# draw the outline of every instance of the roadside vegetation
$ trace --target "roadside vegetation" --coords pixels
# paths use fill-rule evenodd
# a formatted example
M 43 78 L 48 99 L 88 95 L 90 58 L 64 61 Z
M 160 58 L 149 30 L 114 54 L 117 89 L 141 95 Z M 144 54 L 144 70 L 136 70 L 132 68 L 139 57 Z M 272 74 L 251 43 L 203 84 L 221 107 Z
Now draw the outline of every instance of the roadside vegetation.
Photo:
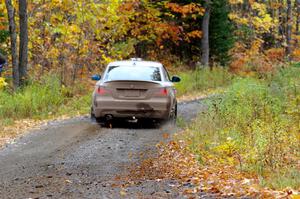
M 215 165 L 228 165 L 235 166 L 237 170 L 244 171 L 259 176 L 261 185 L 279 189 L 290 187 L 296 189 L 300 187 L 300 139 L 299 135 L 300 127 L 300 68 L 294 67 L 281 69 L 274 74 L 261 78 L 252 77 L 242 78 L 236 78 L 233 83 L 227 88 L 225 93 L 208 101 L 209 110 L 199 115 L 193 125 L 189 126 L 184 136 L 190 150 L 197 155 L 199 162 L 204 165 L 213 160 Z
M 197 95 L 209 90 L 214 90 L 220 88 L 224 88 L 231 84 L 235 76 L 234 74 L 229 72 L 228 68 L 220 67 L 216 67 L 212 68 L 204 68 L 191 71 L 181 72 L 178 74 L 180 77 L 182 81 L 179 83 L 175 85 L 177 90 L 177 93 L 179 97 L 185 95 Z
M 16 93 L 8 89 L 4 89 L 0 90 L 0 99 L 1 103 L 0 108 L 0 124 L 2 127 L 12 125 L 15 121 L 29 118 L 36 120 L 52 119 L 61 115 L 72 116 L 82 114 L 87 114 L 89 110 L 91 90 L 86 88 L 85 84 L 74 84 L 74 87 L 62 87 L 58 78 L 54 75 L 49 75 L 42 78 L 38 81 L 31 81 L 25 88 L 20 88 Z

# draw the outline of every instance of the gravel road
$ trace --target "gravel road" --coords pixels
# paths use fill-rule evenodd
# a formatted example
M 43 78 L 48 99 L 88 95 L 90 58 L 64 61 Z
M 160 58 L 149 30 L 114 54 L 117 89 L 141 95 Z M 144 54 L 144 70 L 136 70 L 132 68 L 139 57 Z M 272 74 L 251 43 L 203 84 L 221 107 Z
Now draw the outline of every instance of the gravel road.
M 176 182 L 170 181 L 152 182 L 154 181 L 146 181 L 127 189 L 125 194 L 120 187 L 114 185 L 116 180 L 115 177 L 128 172 L 128 167 L 134 163 L 138 163 L 141 158 L 140 153 L 151 155 L 155 154 L 155 145 L 165 139 L 163 135 L 166 133 L 176 133 L 179 128 L 169 125 L 154 126 L 131 124 L 122 124 L 112 128 L 102 128 L 87 117 L 82 117 L 73 119 L 50 123 L 42 127 L 38 130 L 33 131 L 16 140 L 16 142 L 8 145 L 0 150 L 0 198 L 95 198 L 181 198 L 183 197 L 176 188 Z M 178 113 L 185 121 L 189 121 L 196 116 L 197 113 L 205 109 L 205 105 L 201 101 L 193 101 L 179 104 Z

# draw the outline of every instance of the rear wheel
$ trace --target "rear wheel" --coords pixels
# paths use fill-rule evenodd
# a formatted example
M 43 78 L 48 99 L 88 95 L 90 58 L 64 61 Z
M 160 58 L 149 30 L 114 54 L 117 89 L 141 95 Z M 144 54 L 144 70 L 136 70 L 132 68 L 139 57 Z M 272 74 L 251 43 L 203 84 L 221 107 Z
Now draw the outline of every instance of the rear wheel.
M 169 122 L 171 122 L 172 124 L 176 124 L 177 116 L 177 102 L 172 109 L 170 113 L 169 120 L 168 118 Z
M 105 124 L 105 118 L 101 117 L 96 117 L 94 113 L 92 106 L 91 108 L 91 118 L 92 120 L 97 122 L 98 123 L 102 125 Z

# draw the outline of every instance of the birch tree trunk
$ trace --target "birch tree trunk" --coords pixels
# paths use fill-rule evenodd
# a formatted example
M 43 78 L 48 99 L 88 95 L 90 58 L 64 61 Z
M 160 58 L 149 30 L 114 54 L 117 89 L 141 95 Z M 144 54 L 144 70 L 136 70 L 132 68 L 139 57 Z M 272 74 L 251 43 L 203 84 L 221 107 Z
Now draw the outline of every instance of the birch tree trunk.
M 28 25 L 27 6 L 27 0 L 19 0 L 19 14 L 20 34 L 20 39 L 19 58 L 19 65 L 20 79 L 20 83 L 23 84 L 27 78 L 27 74 L 28 54 Z
M 202 35 L 201 46 L 202 54 L 201 61 L 202 65 L 207 66 L 209 66 L 209 53 L 210 49 L 209 44 L 209 28 L 211 9 L 210 0 L 205 0 L 205 12 L 202 23 Z
M 20 84 L 19 69 L 18 63 L 17 46 L 17 35 L 16 31 L 15 14 L 15 10 L 12 4 L 12 1 L 10 0 L 5 0 L 6 7 L 7 9 L 9 25 L 9 29 L 11 46 L 12 65 L 13 69 L 13 81 L 14 89 L 16 89 L 18 88 Z

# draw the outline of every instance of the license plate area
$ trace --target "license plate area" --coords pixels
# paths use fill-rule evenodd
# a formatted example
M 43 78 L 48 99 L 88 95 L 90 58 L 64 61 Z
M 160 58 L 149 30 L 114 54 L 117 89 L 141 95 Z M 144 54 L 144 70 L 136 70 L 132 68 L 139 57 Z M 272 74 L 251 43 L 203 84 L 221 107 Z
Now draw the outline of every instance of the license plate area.
M 124 91 L 124 96 L 127 97 L 139 97 L 140 95 L 140 90 L 124 90 L 123 93 Z

